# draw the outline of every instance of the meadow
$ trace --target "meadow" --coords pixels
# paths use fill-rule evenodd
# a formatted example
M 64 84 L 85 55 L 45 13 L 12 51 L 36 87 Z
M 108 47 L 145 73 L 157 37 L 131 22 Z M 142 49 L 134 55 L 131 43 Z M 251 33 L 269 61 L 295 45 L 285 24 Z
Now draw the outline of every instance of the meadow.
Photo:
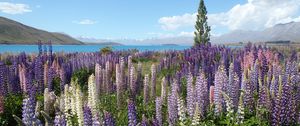
M 244 125 L 248 126 L 287 125 L 300 125 L 300 81 L 298 52 L 291 47 L 279 48 L 272 48 L 249 43 L 241 48 L 228 48 L 224 46 L 207 44 L 200 44 L 184 50 L 154 51 L 141 51 L 135 50 L 113 51 L 108 48 L 95 52 L 80 52 L 68 53 L 52 52 L 52 45 L 43 45 L 39 43 L 37 53 L 0 54 L 0 125 L 17 125 L 76 126 L 125 126 L 163 126 L 167 125 L 174 126 L 218 126 L 222 125 L 237 126 Z

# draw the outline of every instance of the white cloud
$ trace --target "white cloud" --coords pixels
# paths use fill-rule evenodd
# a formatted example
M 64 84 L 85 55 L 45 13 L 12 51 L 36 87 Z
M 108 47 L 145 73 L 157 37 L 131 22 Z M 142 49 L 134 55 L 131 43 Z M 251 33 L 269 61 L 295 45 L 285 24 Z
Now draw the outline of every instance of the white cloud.
M 4 13 L 11 14 L 22 14 L 28 12 L 32 12 L 32 11 L 29 6 L 30 5 L 22 4 L 18 4 L 6 2 L 0 2 L 0 11 Z
M 84 19 L 80 21 L 73 21 L 73 23 L 85 25 L 90 25 L 98 23 L 96 22 L 98 21 L 94 21 L 89 19 Z
M 186 14 L 180 16 L 164 17 L 160 18 L 158 22 L 160 23 L 162 28 L 165 30 L 175 30 L 181 27 L 190 26 L 190 25 L 195 23 L 195 20 L 196 14 L 190 14 L 186 13 Z
M 298 15 L 300 11 L 300 0 L 283 0 L 285 1 L 279 0 L 248 0 L 248 2 L 244 4 L 238 4 L 226 12 L 212 14 L 208 14 L 208 22 L 212 27 L 212 32 L 217 32 L 216 30 L 221 27 L 231 30 L 243 29 L 246 30 L 259 30 L 268 27 L 272 26 L 279 23 L 285 23 L 293 21 L 300 21 L 300 16 Z M 191 27 L 195 24 L 196 18 L 196 13 L 188 14 L 189 13 L 177 16 L 165 17 L 160 18 L 158 22 L 164 30 L 177 30 L 181 28 Z

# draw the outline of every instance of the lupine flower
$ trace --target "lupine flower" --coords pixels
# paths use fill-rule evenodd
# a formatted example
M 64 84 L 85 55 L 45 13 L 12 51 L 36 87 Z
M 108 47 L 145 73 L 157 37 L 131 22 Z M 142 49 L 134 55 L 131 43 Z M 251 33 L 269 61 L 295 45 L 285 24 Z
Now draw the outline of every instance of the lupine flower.
M 102 73 L 102 69 L 100 65 L 101 64 L 96 63 L 95 68 L 95 80 L 97 92 L 98 96 L 100 94 L 104 87 L 102 83 L 103 82 L 102 78 L 103 79 Z
M 173 79 L 173 82 L 171 86 L 171 90 L 168 95 L 167 106 L 168 104 L 168 117 L 169 125 L 173 125 L 172 124 L 174 125 L 177 120 L 178 116 L 178 108 L 177 104 L 178 106 L 177 102 L 178 98 L 177 96 L 178 92 L 177 93 L 178 89 L 177 89 L 178 87 L 177 80 L 175 79 Z
M 130 86 L 130 90 L 132 97 L 136 97 L 135 96 L 137 92 L 136 87 L 137 89 L 136 82 L 135 84 L 136 80 L 135 67 L 133 66 L 131 66 L 130 73 L 130 79 L 129 77 L 130 83 L 129 82 Z
M 222 111 L 223 113 L 224 100 L 222 94 L 223 90 L 223 86 L 228 84 L 228 78 L 226 74 L 223 66 L 219 66 L 219 68 L 216 74 L 215 75 L 215 80 L 214 97 L 215 113 L 215 114 L 219 115 Z
M 2 94 L 0 94 L 0 113 L 1 115 L 4 111 L 4 96 L 3 98 Z
M 209 100 L 211 106 L 214 102 L 214 86 L 210 86 L 209 93 Z
M 128 103 L 128 126 L 136 126 L 138 122 L 137 119 L 137 117 L 135 105 L 133 101 L 131 100 L 129 100 Z
M 157 97 L 155 101 L 156 105 L 156 119 L 158 123 L 159 126 L 162 126 L 162 111 L 161 113 L 162 105 L 162 99 L 159 97 Z
M 143 99 L 144 97 L 143 101 L 144 99 L 144 104 L 147 104 L 149 99 L 149 76 L 147 73 L 144 78 L 144 94 Z
M 66 121 L 64 115 L 57 113 L 56 113 L 54 121 L 54 126 L 66 126 Z
M 194 94 L 193 81 L 193 77 L 191 73 L 189 71 L 189 74 L 187 76 L 187 95 L 186 99 L 187 103 L 187 111 L 189 116 L 192 117 L 194 113 L 194 101 L 195 103 Z
M 76 112 L 78 119 L 78 123 L 80 126 L 83 125 L 83 120 L 84 122 L 83 117 L 83 107 L 82 98 L 82 94 L 79 87 L 78 88 L 77 86 L 75 95 L 76 103 L 75 101 L 76 105 Z
M 244 99 L 243 97 L 245 107 L 249 109 L 252 112 L 254 108 L 254 95 L 253 97 L 254 92 L 253 87 L 250 82 L 249 78 L 248 74 L 249 76 L 249 74 L 248 70 L 246 70 L 243 75 L 242 80 L 242 89 L 243 89 L 245 94 L 244 95 Z
M 95 80 L 95 76 L 92 74 L 88 79 L 88 105 L 92 111 L 93 115 L 94 114 L 96 113 L 96 109 L 98 100 L 98 98 L 96 90 Z
M 164 77 L 162 78 L 161 87 L 161 96 L 162 102 L 164 102 L 166 98 L 167 94 L 167 85 L 166 78 Z
M 148 122 L 147 119 L 143 113 L 142 118 L 142 120 L 140 124 L 142 126 L 148 126 Z
M 237 113 L 238 124 L 241 125 L 244 123 L 244 114 L 245 116 L 244 109 L 244 104 L 243 99 L 244 95 L 243 91 L 242 91 L 239 98 L 239 103 Z
M 152 63 L 151 70 L 151 79 L 150 88 L 151 86 L 150 96 L 151 98 L 155 98 L 156 96 L 156 66 L 153 64 Z
M 197 104 L 196 102 L 194 114 L 192 120 L 192 124 L 190 125 L 194 126 L 198 126 L 200 123 L 200 115 L 198 102 Z
M 34 124 L 39 126 L 42 125 L 39 119 L 36 117 L 35 108 L 36 107 L 35 100 L 34 96 L 29 96 L 29 98 L 25 98 L 23 101 L 22 114 L 22 120 L 25 125 L 32 125 Z
M 222 94 L 224 98 L 224 100 L 226 104 L 226 112 L 227 112 L 226 116 L 229 117 L 230 117 L 231 122 L 233 119 L 233 112 L 234 114 L 233 104 L 231 99 L 228 95 L 223 92 L 222 93 Z
M 206 113 L 207 108 L 209 104 L 209 99 L 207 79 L 206 80 L 205 76 L 203 72 L 200 72 L 200 73 L 196 80 L 195 89 L 195 101 L 198 103 L 199 107 L 199 112 L 201 116 L 204 116 Z
M 186 108 L 185 108 L 183 99 L 178 96 L 177 103 L 177 108 L 178 106 L 177 110 L 178 108 L 179 123 L 180 126 L 185 126 L 186 124 Z
M 92 114 L 91 109 L 87 106 L 85 106 L 84 109 L 84 126 L 92 126 L 93 122 L 92 118 Z
M 237 108 L 239 99 L 240 90 L 239 92 L 240 87 L 240 83 L 239 78 L 236 72 L 234 72 L 234 68 L 233 63 L 232 63 L 229 68 L 229 81 L 228 94 L 231 99 L 231 100 L 233 104 L 233 108 L 236 112 Z
M 121 99 L 122 101 L 121 96 L 122 98 L 122 93 L 123 93 L 121 89 L 122 89 L 121 85 L 122 86 L 121 82 L 122 84 L 122 81 L 120 77 L 120 65 L 118 64 L 116 64 L 116 83 L 117 97 L 117 105 L 119 109 L 121 105 Z
M 107 112 L 104 112 L 104 126 L 115 126 L 115 122 L 111 114 Z
M 277 94 L 273 100 L 273 104 L 271 117 L 271 125 L 274 126 L 281 125 L 281 105 L 282 89 L 282 80 L 280 75 L 279 78 L 279 85 L 278 96 Z
M 113 84 L 112 86 L 111 80 L 110 69 L 111 71 L 110 63 L 108 60 L 105 65 L 105 73 L 104 82 L 106 83 L 104 83 L 106 87 L 107 91 L 106 89 L 107 93 L 112 93 L 113 89 Z

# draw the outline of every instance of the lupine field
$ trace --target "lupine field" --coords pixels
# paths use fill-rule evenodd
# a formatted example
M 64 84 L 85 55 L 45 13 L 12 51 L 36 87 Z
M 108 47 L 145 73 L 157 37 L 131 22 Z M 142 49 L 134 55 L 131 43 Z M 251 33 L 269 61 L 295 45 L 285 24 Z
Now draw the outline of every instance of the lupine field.
M 138 125 L 142 126 L 185 125 L 205 125 L 209 126 L 218 125 L 262 125 L 296 125 L 300 123 L 300 106 L 299 63 L 296 51 L 283 52 L 266 47 L 249 44 L 242 48 L 233 49 L 223 46 L 209 45 L 198 45 L 182 51 L 172 51 L 154 52 L 150 51 L 140 52 L 135 50 L 107 52 L 79 53 L 52 53 L 52 46 L 38 44 L 39 54 L 1 54 L 0 71 L 0 78 L 1 94 L 0 99 L 1 125 L 23 125 L 30 126 L 34 125 L 63 126 L 112 126 L 116 125 L 121 126 L 127 125 L 132 126 Z

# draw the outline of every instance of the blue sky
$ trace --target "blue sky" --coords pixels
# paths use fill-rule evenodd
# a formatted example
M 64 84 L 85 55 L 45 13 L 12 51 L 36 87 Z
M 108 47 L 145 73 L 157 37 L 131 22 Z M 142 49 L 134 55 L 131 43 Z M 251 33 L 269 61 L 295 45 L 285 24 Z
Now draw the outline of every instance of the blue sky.
M 83 36 L 83 37 L 119 39 L 126 38 L 137 39 L 141 39 L 162 37 L 191 36 L 194 29 L 195 12 L 197 11 L 199 0 L 90 0 L 86 1 L 80 0 L 5 0 L 0 3 L 0 15 L 37 28 L 53 32 L 63 32 L 75 37 Z M 300 21 L 300 0 L 286 0 L 283 2 L 280 0 L 223 0 L 221 4 L 220 0 L 205 0 L 209 15 L 209 23 L 212 27 L 212 35 L 217 36 L 231 31 L 240 29 L 253 30 L 257 30 L 272 26 L 277 23 L 284 23 L 292 21 Z M 268 11 L 263 11 L 267 8 L 271 9 Z

